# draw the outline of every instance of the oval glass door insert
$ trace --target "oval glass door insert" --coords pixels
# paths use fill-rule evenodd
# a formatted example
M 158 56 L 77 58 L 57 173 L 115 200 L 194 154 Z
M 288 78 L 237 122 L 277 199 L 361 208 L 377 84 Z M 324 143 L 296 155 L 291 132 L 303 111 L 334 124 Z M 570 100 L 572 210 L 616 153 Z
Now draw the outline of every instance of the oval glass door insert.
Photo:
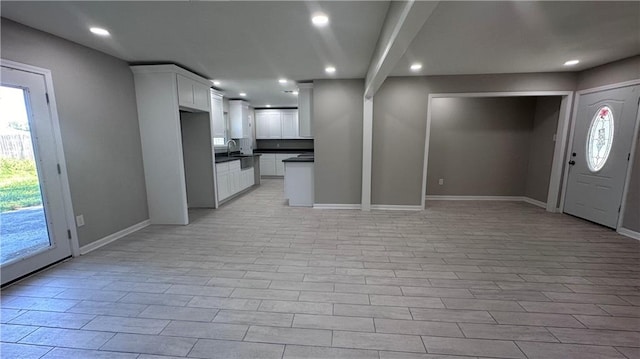
M 590 171 L 595 172 L 600 171 L 604 166 L 608 159 L 613 142 L 614 130 L 614 118 L 610 107 L 605 105 L 599 108 L 592 120 L 591 125 L 588 132 L 586 154 L 587 165 Z

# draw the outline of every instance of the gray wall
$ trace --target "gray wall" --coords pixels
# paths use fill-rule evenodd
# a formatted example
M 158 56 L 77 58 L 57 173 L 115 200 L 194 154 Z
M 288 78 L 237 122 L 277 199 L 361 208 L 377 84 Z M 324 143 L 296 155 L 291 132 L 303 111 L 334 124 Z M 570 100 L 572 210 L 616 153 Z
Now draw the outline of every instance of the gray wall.
M 598 87 L 605 85 L 640 79 L 640 56 L 633 57 L 614 62 L 583 71 L 578 74 L 578 78 L 576 90 L 580 90 Z
M 523 196 L 525 193 L 530 152 L 530 140 L 536 101 L 535 97 L 505 97 L 501 98 L 438 98 L 432 100 L 432 117 L 427 184 L 427 195 L 475 195 L 498 196 Z M 439 179 L 445 180 L 443 185 L 438 184 Z
M 52 73 L 73 204 L 75 214 L 84 214 L 86 226 L 78 228 L 79 244 L 83 246 L 147 219 L 148 215 L 133 76 L 126 62 L 91 49 L 3 18 L 1 22 L 1 58 L 49 69 Z
M 575 90 L 576 73 L 539 73 L 530 74 L 478 75 L 410 77 L 393 77 L 387 79 L 374 98 L 374 120 L 372 174 L 372 203 L 392 205 L 417 205 L 421 204 L 422 176 L 428 95 L 432 93 L 529 91 Z
M 315 159 L 315 203 L 322 204 L 361 204 L 362 164 L 362 129 L 364 80 L 315 80 L 314 84 L 313 99 L 313 124 Z
M 373 108 L 372 185 L 372 204 L 391 205 L 419 205 L 422 188 L 422 174 L 426 120 L 427 87 L 423 77 L 388 78 L 374 97 Z
M 553 139 L 557 129 L 561 101 L 561 97 L 557 96 L 537 97 L 536 100 L 535 109 L 530 138 L 530 154 L 529 152 L 526 186 L 524 196 L 546 203 L 548 194 L 549 184 L 552 166 L 555 143 Z
M 640 56 L 636 56 L 631 58 L 615 62 L 578 73 L 578 90 L 592 88 L 610 84 L 640 79 Z M 623 221 L 623 227 L 640 233 L 640 144 L 636 144 L 635 158 L 631 172 L 631 180 L 625 206 L 625 211 Z

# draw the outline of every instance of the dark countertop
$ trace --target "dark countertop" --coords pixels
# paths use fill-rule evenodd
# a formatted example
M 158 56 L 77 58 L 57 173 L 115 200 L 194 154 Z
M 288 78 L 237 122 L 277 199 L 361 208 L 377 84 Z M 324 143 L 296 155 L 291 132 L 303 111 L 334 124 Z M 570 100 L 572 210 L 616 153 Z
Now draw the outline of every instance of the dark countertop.
M 228 162 L 236 160 L 240 160 L 243 157 L 258 157 L 262 155 L 258 153 L 256 155 L 256 153 L 249 155 L 245 155 L 237 153 L 235 153 L 230 156 L 226 156 L 226 154 L 217 154 L 215 158 L 215 163 L 221 163 Z
M 234 157 L 220 156 L 216 156 L 215 161 L 215 163 L 219 163 L 230 162 L 236 160 L 240 161 L 240 157 Z
M 315 149 L 256 149 L 255 148 L 254 153 L 299 153 L 297 154 L 304 153 L 313 153 Z
M 314 162 L 314 157 L 312 156 L 299 156 L 297 157 L 293 157 L 282 160 L 282 162 Z

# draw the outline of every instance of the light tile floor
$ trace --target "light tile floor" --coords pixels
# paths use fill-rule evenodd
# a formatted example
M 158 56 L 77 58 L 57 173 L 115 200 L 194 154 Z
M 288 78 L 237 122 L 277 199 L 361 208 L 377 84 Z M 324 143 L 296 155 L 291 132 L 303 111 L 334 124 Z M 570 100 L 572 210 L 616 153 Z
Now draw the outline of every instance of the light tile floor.
M 282 199 L 282 180 L 266 180 L 260 188 L 216 210 L 193 211 L 190 226 L 152 226 L 86 255 L 57 266 L 2 291 L 1 333 L 3 358 L 134 358 L 143 359 L 176 357 L 215 358 L 377 358 L 381 359 L 486 358 L 640 358 L 640 243 L 604 228 L 565 215 L 551 214 L 525 203 L 431 202 L 426 212 L 322 210 L 286 207 Z

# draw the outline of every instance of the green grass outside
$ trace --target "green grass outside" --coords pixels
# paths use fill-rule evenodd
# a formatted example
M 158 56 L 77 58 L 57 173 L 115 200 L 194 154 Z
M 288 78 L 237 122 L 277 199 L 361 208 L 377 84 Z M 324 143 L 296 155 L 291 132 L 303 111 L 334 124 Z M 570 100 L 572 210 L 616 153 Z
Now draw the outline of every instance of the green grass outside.
M 32 206 L 41 205 L 42 201 L 35 163 L 33 160 L 23 160 L 3 158 L 0 161 L 0 212 L 9 211 Z

